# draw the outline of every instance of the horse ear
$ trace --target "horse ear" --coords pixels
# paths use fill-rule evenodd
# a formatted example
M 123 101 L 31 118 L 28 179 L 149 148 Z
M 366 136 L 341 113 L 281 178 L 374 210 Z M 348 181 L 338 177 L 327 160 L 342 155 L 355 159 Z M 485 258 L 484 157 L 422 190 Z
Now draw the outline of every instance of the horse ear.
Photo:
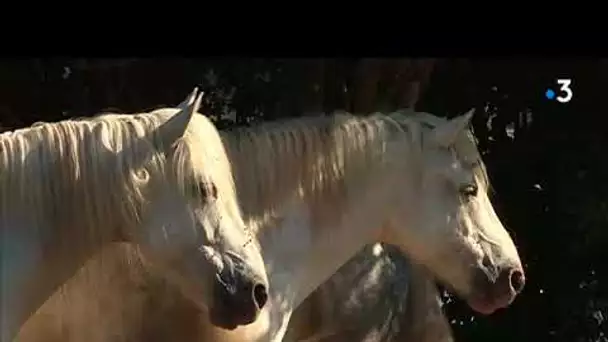
M 160 146 L 156 146 L 160 149 L 166 149 L 174 145 L 176 141 L 182 137 L 185 133 L 189 123 L 193 116 L 199 109 L 203 93 L 199 93 L 197 97 L 196 94 L 199 89 L 195 88 L 193 93 L 183 102 L 179 105 L 180 111 L 175 114 L 158 128 L 158 135 L 160 138 Z
M 198 87 L 195 87 L 192 92 L 188 95 L 188 97 L 177 106 L 175 107 L 178 108 L 183 109 L 187 109 L 194 101 L 198 92 Z
M 176 107 L 179 108 L 183 110 L 187 109 L 189 106 L 193 104 L 196 98 L 196 96 L 198 92 L 198 87 L 195 87 L 189 96 Z M 203 98 L 202 97 L 204 93 L 200 91 L 199 98 Z
M 472 118 L 475 109 L 471 109 L 466 113 L 450 120 L 443 124 L 435 128 L 432 132 L 431 141 L 439 146 L 446 147 L 451 146 L 455 142 L 458 135 L 468 127 Z

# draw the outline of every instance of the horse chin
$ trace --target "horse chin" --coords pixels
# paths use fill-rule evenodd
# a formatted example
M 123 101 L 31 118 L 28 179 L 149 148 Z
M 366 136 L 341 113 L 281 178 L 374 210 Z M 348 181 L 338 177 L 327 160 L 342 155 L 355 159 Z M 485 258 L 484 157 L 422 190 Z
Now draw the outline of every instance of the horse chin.
M 472 299 L 467 301 L 467 303 L 471 309 L 472 309 L 476 312 L 483 315 L 490 315 L 494 313 L 494 312 L 500 308 L 493 304 L 493 302 L 486 300 L 474 299 Z
M 524 281 L 522 273 L 519 281 L 522 285 L 515 287 L 519 287 L 519 291 L 514 289 L 512 283 L 512 279 L 514 272 L 519 272 L 517 269 L 507 268 L 499 272 L 499 276 L 494 279 L 489 278 L 485 272 L 480 270 L 476 271 L 473 280 L 473 288 L 466 297 L 468 305 L 477 312 L 484 315 L 489 315 L 500 309 L 509 307 L 515 299 L 523 286 Z
M 495 297 L 488 293 L 483 295 L 474 296 L 468 299 L 467 303 L 469 307 L 478 313 L 484 315 L 490 315 L 500 309 L 507 308 L 512 302 L 514 298 L 511 296 L 503 296 Z
M 211 324 L 220 328 L 227 330 L 235 330 L 239 326 L 234 319 L 230 319 L 229 316 L 223 313 L 222 310 L 218 310 L 211 307 L 209 314 Z

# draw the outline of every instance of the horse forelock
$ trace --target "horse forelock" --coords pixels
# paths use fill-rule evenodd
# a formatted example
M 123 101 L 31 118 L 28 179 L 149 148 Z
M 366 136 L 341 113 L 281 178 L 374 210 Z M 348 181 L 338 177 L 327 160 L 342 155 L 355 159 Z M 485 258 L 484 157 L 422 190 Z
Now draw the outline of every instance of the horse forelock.
M 477 146 L 478 142 L 475 136 L 472 127 L 463 131 L 457 138 L 452 147 L 460 160 L 464 160 L 471 166 L 475 177 L 479 183 L 482 190 L 487 191 L 491 190 L 491 184 L 487 170 Z M 431 129 L 447 122 L 446 118 L 441 117 L 425 112 L 417 112 L 410 108 L 406 108 L 395 112 L 389 115 L 399 121 L 406 120 L 414 120 Z

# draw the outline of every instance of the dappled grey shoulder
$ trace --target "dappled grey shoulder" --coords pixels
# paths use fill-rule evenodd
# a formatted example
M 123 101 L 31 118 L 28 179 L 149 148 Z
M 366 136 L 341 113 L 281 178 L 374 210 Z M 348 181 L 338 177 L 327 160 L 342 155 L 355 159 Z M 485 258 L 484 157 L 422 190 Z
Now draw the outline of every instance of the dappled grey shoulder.
M 316 327 L 314 334 L 324 337 L 312 339 L 313 341 L 390 341 L 399 331 L 406 310 L 408 291 L 408 286 L 411 268 L 406 258 L 394 247 L 377 244 L 372 244 L 367 246 L 346 264 L 341 267 L 339 271 L 313 293 L 309 299 L 316 302 L 313 311 L 322 327 Z M 304 314 L 297 310 L 294 314 L 294 319 L 301 319 L 300 315 Z M 344 291 L 348 288 L 353 290 Z

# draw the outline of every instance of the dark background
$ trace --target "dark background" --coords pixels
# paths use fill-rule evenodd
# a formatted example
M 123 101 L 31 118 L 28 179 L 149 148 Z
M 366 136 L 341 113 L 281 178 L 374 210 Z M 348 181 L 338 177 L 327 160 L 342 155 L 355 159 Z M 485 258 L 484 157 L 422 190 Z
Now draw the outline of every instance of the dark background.
M 408 59 L 380 60 L 364 59 L 288 60 L 266 59 L 132 59 L 52 59 L 4 60 L 0 62 L 0 127 L 6 129 L 29 125 L 36 121 L 53 121 L 76 116 L 89 116 L 104 110 L 135 112 L 180 103 L 196 84 L 206 90 L 204 109 L 221 128 L 324 110 L 344 109 L 360 113 L 394 109 L 408 105 L 437 115 L 452 117 L 475 107 L 474 128 L 493 183 L 493 199 L 499 215 L 512 233 L 526 268 L 528 281 L 524 292 L 510 308 L 489 317 L 477 316 L 458 300 L 449 302 L 446 307 L 458 341 L 608 341 L 608 252 L 608 181 L 608 129 L 603 120 L 607 112 L 604 91 L 608 78 L 608 63 L 601 59 L 575 60 L 530 60 Z M 544 94 L 548 86 L 558 91 L 557 78 L 572 78 L 573 99 L 568 103 L 547 100 Z

